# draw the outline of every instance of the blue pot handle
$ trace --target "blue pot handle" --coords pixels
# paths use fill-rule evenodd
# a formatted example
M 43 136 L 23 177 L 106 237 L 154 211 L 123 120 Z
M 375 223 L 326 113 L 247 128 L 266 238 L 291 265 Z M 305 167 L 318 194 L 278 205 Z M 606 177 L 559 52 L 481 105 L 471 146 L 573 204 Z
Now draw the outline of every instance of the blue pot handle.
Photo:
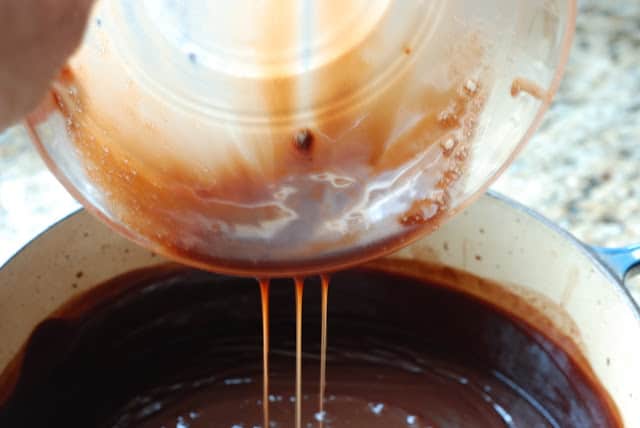
M 632 246 L 616 248 L 591 247 L 596 254 L 611 270 L 614 275 L 622 282 L 624 282 L 625 277 L 631 269 L 640 264 L 640 243 Z

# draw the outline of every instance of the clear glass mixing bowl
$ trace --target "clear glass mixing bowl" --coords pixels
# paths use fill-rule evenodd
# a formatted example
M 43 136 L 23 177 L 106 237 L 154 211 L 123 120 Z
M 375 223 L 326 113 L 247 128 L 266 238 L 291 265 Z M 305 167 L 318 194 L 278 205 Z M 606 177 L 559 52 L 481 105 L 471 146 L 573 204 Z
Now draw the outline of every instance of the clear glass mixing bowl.
M 100 0 L 96 4 L 85 41 L 52 86 L 51 94 L 26 121 L 34 141 L 51 169 L 75 197 L 110 226 L 144 246 L 178 260 L 210 270 L 255 275 L 304 274 L 336 269 L 390 252 L 431 231 L 482 193 L 531 137 L 558 86 L 575 27 L 575 0 L 297 0 L 180 1 L 172 0 Z

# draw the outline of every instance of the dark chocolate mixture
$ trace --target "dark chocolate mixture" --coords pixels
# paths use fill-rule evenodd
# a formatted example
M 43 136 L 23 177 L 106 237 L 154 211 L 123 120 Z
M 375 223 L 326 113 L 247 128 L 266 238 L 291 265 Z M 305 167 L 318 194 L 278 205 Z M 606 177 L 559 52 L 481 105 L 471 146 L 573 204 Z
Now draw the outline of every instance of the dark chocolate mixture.
M 347 427 L 616 427 L 622 425 L 608 395 L 583 366 L 535 328 L 467 295 L 411 277 L 362 268 L 333 275 L 329 298 L 327 372 L 324 412 L 319 412 L 321 289 L 319 280 L 307 279 L 304 294 L 302 426 Z M 135 272 L 109 282 L 71 303 L 36 328 L 27 345 L 19 372 L 5 373 L 0 382 L 8 399 L 0 405 L 0 427 L 99 428 L 148 428 L 255 427 L 263 425 L 261 293 L 255 280 L 216 275 L 173 266 Z M 295 301 L 292 280 L 271 282 L 270 305 L 270 382 L 268 395 L 271 427 L 293 427 L 295 411 Z M 15 388 L 7 380 L 18 376 Z

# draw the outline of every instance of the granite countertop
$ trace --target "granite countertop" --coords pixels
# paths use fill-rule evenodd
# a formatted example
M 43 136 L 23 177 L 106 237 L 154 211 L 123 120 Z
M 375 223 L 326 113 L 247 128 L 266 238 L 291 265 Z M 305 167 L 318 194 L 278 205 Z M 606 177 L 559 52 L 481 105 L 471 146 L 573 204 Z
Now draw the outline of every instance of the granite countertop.
M 581 0 L 575 44 L 561 89 L 541 128 L 520 157 L 492 188 L 537 210 L 587 243 L 604 246 L 617 246 L 640 241 L 640 90 L 640 2 L 633 0 Z M 14 128 L 0 136 L 0 264 L 43 229 L 79 206 L 46 169 L 21 128 Z
M 617 246 L 640 242 L 640 118 L 640 2 L 623 0 L 579 0 L 580 9 L 574 46 L 561 88 L 541 128 L 517 160 L 498 181 L 493 188 L 539 211 L 589 244 L 604 246 Z

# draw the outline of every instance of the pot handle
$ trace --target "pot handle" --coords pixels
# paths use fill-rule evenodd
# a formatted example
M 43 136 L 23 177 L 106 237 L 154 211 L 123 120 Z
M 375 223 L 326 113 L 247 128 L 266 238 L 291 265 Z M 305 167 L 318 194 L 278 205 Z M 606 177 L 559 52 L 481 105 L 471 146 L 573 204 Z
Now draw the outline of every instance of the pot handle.
M 640 244 L 618 248 L 591 247 L 596 254 L 610 269 L 615 276 L 622 282 L 624 282 L 626 276 L 632 268 L 640 264 Z

